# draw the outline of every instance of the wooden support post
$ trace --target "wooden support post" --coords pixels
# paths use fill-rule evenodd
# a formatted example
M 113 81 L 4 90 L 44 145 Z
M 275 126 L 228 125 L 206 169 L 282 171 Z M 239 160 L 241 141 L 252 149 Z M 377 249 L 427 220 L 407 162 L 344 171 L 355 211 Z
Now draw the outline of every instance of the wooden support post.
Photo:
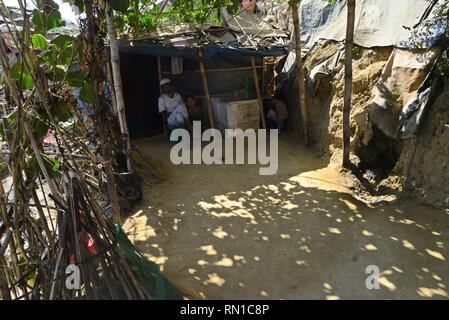
M 108 76 L 110 87 L 112 94 L 111 93 L 114 113 L 118 115 L 117 103 L 116 94 L 114 86 L 113 76 L 111 63 L 109 59 L 106 63 L 107 68 Z
M 7 269 L 6 262 L 3 255 L 1 256 L 0 257 L 0 298 L 3 300 L 11 300 L 11 297 L 8 284 L 7 277 Z
M 297 81 L 299 86 L 300 92 L 299 97 L 299 102 L 301 110 L 303 125 L 304 143 L 307 147 L 309 145 L 308 124 L 308 120 L 306 104 L 306 99 L 305 82 L 304 71 L 301 52 L 300 28 L 298 11 L 298 7 L 296 4 L 292 7 L 293 15 L 294 25 L 296 44 L 296 52 L 297 70 L 298 72 L 297 77 Z
M 161 60 L 160 56 L 157 57 L 158 65 L 158 71 L 159 87 L 159 91 L 160 95 L 162 94 L 161 87 L 160 88 L 160 83 L 162 79 L 162 75 Z M 164 120 L 162 117 L 162 119 L 164 132 L 164 136 L 167 136 L 167 125 Z
M 200 67 L 203 81 L 204 89 L 207 101 L 209 117 L 211 128 L 214 129 L 214 122 L 213 118 L 212 111 L 210 96 L 209 91 L 208 84 L 204 67 L 204 65 L 201 61 L 200 63 Z
M 262 95 L 265 96 L 266 94 L 266 61 L 266 56 L 262 57 Z
M 266 124 L 264 112 L 263 107 L 263 103 L 262 99 L 256 70 L 255 65 L 255 61 L 254 56 L 251 56 L 251 61 L 253 73 L 253 76 L 256 89 L 258 102 L 260 115 L 262 120 L 262 125 L 263 129 L 266 129 Z
M 118 43 L 113 11 L 108 2 L 106 2 L 106 14 L 108 30 L 108 35 L 110 42 L 110 62 L 113 76 L 110 80 L 111 84 L 114 89 L 112 94 L 115 98 L 118 120 L 119 120 L 121 135 L 121 141 L 123 145 L 123 152 L 126 159 L 128 173 L 132 171 L 131 158 L 130 160 L 131 152 L 131 145 L 128 126 L 127 124 L 122 82 L 120 70 L 120 59 Z
M 345 168 L 350 168 L 350 115 L 352 92 L 352 78 L 353 74 L 352 65 L 352 55 L 354 40 L 355 12 L 356 0 L 349 0 L 347 4 L 347 26 L 345 42 L 345 76 L 344 99 L 342 123 L 343 135 L 343 157 L 342 166 Z

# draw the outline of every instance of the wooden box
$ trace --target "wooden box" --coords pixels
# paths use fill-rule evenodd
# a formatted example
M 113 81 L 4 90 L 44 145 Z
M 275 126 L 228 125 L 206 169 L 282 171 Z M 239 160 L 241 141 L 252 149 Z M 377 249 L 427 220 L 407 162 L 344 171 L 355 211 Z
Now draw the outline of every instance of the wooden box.
M 258 100 L 245 100 L 243 101 L 236 101 L 228 102 L 227 115 L 227 127 L 230 129 L 236 129 L 238 128 L 243 130 L 250 129 L 259 129 L 260 119 L 259 109 L 258 104 Z

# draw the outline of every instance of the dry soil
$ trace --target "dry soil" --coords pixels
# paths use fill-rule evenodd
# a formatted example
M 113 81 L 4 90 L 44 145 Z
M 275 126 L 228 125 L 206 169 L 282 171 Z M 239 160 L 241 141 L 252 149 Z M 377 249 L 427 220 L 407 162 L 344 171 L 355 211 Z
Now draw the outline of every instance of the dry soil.
M 391 206 L 373 208 L 356 201 L 345 186 L 345 182 L 335 168 L 327 167 L 313 152 L 298 145 L 294 139 L 281 135 L 279 143 L 279 170 L 275 176 L 262 176 L 258 174 L 259 165 L 172 165 L 169 159 L 170 144 L 161 136 L 135 141 L 143 155 L 163 172 L 164 181 L 152 188 L 144 186 L 144 199 L 136 205 L 135 213 L 126 220 L 124 228 L 132 242 L 144 252 L 146 256 L 158 264 L 170 280 L 179 285 L 189 298 L 222 299 L 392 299 L 449 298 L 449 209 L 439 210 L 402 200 Z M 380 271 L 380 289 L 369 290 L 366 286 L 366 267 L 376 265 Z

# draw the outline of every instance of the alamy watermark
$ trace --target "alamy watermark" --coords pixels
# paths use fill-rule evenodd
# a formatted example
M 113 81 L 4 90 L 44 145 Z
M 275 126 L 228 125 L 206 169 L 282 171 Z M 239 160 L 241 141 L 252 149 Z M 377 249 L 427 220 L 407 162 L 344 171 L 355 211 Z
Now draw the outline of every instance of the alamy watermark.
M 80 288 L 80 271 L 79 267 L 74 264 L 71 264 L 66 267 L 65 273 L 67 276 L 65 284 L 66 284 L 66 288 L 70 290 L 79 290 Z
M 240 129 L 224 129 L 224 138 L 218 129 L 207 129 L 201 135 L 201 121 L 193 121 L 193 138 L 188 130 L 180 128 L 172 131 L 170 138 L 171 141 L 180 141 L 171 148 L 170 156 L 171 162 L 176 165 L 183 164 L 199 164 L 203 163 L 208 165 L 215 164 L 234 164 L 234 139 L 235 141 L 236 159 L 235 164 L 244 164 L 245 160 L 245 154 L 247 154 L 247 164 L 254 164 L 269 165 L 266 167 L 259 168 L 259 175 L 273 175 L 277 173 L 278 167 L 278 129 L 269 129 L 269 154 L 267 154 L 267 129 L 261 129 L 257 130 L 252 129 L 248 129 L 244 131 Z M 245 139 L 247 139 L 248 150 L 245 153 Z M 203 148 L 202 147 L 202 142 L 211 142 Z M 223 144 L 224 146 L 224 156 L 223 153 Z
M 365 273 L 370 275 L 366 278 L 365 284 L 367 289 L 371 290 L 376 289 L 380 289 L 379 281 L 380 275 L 380 270 L 378 266 L 374 265 L 370 265 L 366 267 Z

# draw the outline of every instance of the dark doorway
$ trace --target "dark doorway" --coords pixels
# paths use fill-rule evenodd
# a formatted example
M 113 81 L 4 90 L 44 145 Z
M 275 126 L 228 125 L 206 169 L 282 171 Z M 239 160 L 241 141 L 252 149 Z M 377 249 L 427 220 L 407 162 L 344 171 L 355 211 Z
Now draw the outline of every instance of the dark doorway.
M 163 133 L 163 126 L 161 117 L 158 111 L 159 83 L 158 77 L 157 56 L 122 53 L 120 54 L 121 64 L 121 69 L 127 120 L 131 138 L 135 139 L 140 138 L 147 137 Z

